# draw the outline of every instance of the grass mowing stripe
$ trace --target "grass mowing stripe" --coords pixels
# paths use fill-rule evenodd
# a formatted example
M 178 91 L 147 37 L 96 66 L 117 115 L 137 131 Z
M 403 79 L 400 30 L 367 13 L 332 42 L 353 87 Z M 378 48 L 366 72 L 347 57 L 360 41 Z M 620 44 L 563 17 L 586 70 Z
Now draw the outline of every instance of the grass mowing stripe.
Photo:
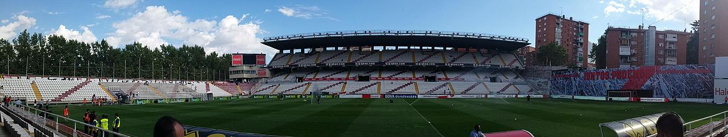
M 356 118 L 356 116 L 362 113 L 363 109 L 350 106 L 358 101 L 354 100 L 344 100 L 346 101 L 308 115 L 296 120 L 287 122 L 284 124 L 276 127 L 265 132 L 266 133 L 276 133 L 280 135 L 310 136 L 336 136 L 341 133 L 345 132 L 346 127 Z M 372 102 L 365 102 L 360 106 L 366 108 Z M 326 127 L 328 128 L 321 128 Z
M 412 107 L 412 104 L 418 100 L 418 99 L 416 100 L 411 103 L 409 103 L 410 108 L 411 108 L 416 112 L 417 112 L 418 115 L 424 120 L 442 137 L 445 137 L 437 130 L 438 129 L 434 127 L 429 120 L 422 115 L 416 108 Z M 402 99 L 403 101 L 405 100 L 403 99 Z
M 444 103 L 448 104 L 455 103 L 448 99 L 434 99 L 432 100 L 426 100 L 420 101 L 417 105 L 413 105 L 421 114 L 429 119 L 435 127 L 437 127 L 444 136 L 463 136 L 468 135 L 468 132 L 472 130 L 472 126 L 476 124 L 480 124 L 486 127 L 488 127 L 484 129 L 486 132 L 503 131 L 509 130 L 513 129 L 509 126 L 486 119 L 482 118 L 479 116 L 474 115 L 453 109 L 451 104 L 450 106 L 439 104 Z

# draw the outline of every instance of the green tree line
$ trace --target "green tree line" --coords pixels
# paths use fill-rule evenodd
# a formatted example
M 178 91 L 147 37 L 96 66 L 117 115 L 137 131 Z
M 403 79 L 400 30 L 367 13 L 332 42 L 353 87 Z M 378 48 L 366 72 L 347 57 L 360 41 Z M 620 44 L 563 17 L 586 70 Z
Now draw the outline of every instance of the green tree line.
M 87 43 L 55 35 L 45 36 L 40 33 L 29 34 L 26 29 L 13 40 L 0 39 L 0 64 L 2 72 L 11 75 L 22 75 L 60 77 L 80 77 L 103 78 L 132 79 L 154 79 L 177 80 L 226 80 L 231 60 L 231 54 L 219 54 L 214 52 L 206 54 L 204 48 L 196 45 L 192 46 L 184 45 L 177 47 L 170 45 L 162 45 L 158 48 L 151 49 L 145 45 L 137 42 L 114 48 L 103 39 L 99 42 Z

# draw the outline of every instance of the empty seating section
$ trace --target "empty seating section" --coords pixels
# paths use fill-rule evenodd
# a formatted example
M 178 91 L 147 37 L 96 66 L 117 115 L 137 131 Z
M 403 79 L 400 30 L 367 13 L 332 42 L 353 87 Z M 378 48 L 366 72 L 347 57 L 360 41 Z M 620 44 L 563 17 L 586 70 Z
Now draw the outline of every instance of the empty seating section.
M 57 97 L 68 90 L 74 87 L 82 82 L 84 82 L 84 80 L 50 80 L 38 78 L 38 79 L 33 80 L 30 82 L 35 81 L 42 96 L 42 100 L 49 100 L 53 99 Z
M 317 90 L 322 92 L 337 93 L 341 92 L 341 88 L 342 88 L 345 82 L 313 82 L 309 88 L 309 91 L 317 91 Z
M 288 76 L 289 73 L 287 72 L 283 72 L 281 73 L 277 73 L 271 76 L 271 78 L 268 78 L 268 81 L 285 81 L 290 79 L 285 79 L 287 75 Z
M 522 68 L 523 68 L 523 66 L 519 60 L 517 59 L 515 55 L 511 54 L 500 54 L 500 55 L 503 59 L 507 67 L 508 66 Z
M 351 53 L 348 51 L 322 51 L 318 61 L 317 63 L 346 63 L 349 55 Z
M 348 73 L 348 70 L 323 70 L 319 72 L 316 78 L 345 78 Z
M 378 94 L 377 91 L 377 82 L 347 82 L 345 89 L 345 92 L 348 94 Z
M 526 85 L 514 85 L 514 86 L 519 89 L 517 89 L 519 92 L 519 94 L 538 94 L 532 90 L 531 90 L 530 86 Z
M 269 65 L 274 66 L 282 65 L 286 65 L 286 63 L 291 54 L 289 53 L 279 53 L 275 55 L 272 60 L 269 64 Z
M 384 78 L 389 77 L 394 78 L 411 77 L 412 77 L 412 71 L 381 71 L 381 77 Z M 373 77 L 375 77 L 374 75 Z
M 231 96 L 232 94 L 218 87 L 213 85 L 213 84 L 205 82 L 206 84 L 206 88 L 209 88 L 210 93 L 212 93 L 214 97 L 219 96 Z
M 416 60 L 414 60 L 418 63 L 445 63 L 443 59 L 443 52 L 441 51 L 415 51 L 416 55 Z
M 253 88 L 253 94 L 261 95 L 270 94 L 275 90 L 276 90 L 276 87 L 278 87 L 278 83 L 271 83 L 267 84 L 263 84 L 257 88 Z
M 488 65 L 496 65 L 503 66 L 504 63 L 503 62 L 497 55 L 498 54 L 486 54 L 474 53 L 476 57 L 478 60 L 479 64 Z
M 446 72 L 450 79 L 451 78 L 462 78 L 467 81 L 479 81 L 481 80 L 474 72 L 470 71 L 446 71 Z
M 33 100 L 36 98 L 30 84 L 33 81 L 29 81 L 24 78 L 22 79 L 7 78 L 3 79 L 0 79 L 0 83 L 3 87 L 0 91 L 3 95 L 10 96 L 15 99 L 24 99 Z
M 404 82 L 396 81 L 393 81 L 389 82 L 382 82 L 381 91 L 382 94 L 416 94 L 413 82 Z
M 316 59 L 318 58 L 319 52 L 313 52 L 311 53 L 305 53 L 307 54 L 300 53 L 294 54 L 293 57 L 289 63 L 289 65 L 300 64 L 315 64 Z
M 360 62 L 367 62 L 371 63 L 376 62 L 380 62 L 380 54 L 382 54 L 382 52 L 376 51 L 352 51 L 352 53 L 350 59 L 352 60 L 348 61 L 353 63 Z
M 419 95 L 420 94 L 451 94 L 447 91 L 449 91 L 449 86 L 448 88 L 447 82 L 418 82 Z
M 415 73 L 415 77 L 429 76 L 432 75 L 437 77 L 438 78 L 446 78 L 444 72 L 439 70 L 426 70 L 428 71 L 422 70 L 416 70 Z M 450 76 L 449 72 L 448 75 L 449 76 Z M 450 78 L 452 78 L 451 76 Z
M 490 91 L 483 86 L 482 83 L 483 82 L 453 82 L 451 83 L 455 92 L 453 93 L 458 94 L 489 94 Z
M 455 63 L 472 64 L 476 64 L 475 58 L 474 58 L 472 53 L 467 52 L 449 51 L 444 51 L 445 57 L 447 62 L 445 63 Z
M 110 95 L 104 91 L 99 85 L 100 81 L 96 79 L 92 79 L 90 83 L 88 85 L 84 86 L 61 100 L 62 101 L 78 101 L 86 99 L 86 100 L 90 101 L 93 95 L 96 95 L 96 97 L 107 98 L 111 99 L 112 98 L 108 96 Z
M 386 50 L 388 51 L 383 51 L 381 52 L 382 56 L 382 62 L 391 63 L 414 63 L 413 55 L 413 51 L 409 50 Z
M 286 94 L 304 94 L 304 90 L 305 91 L 308 84 L 309 83 L 281 83 L 277 90 L 273 92 L 275 93 L 272 94 L 277 94 L 281 93 Z
M 240 91 L 238 91 L 238 87 L 237 86 L 235 83 L 221 82 L 214 82 L 213 85 L 229 93 L 230 94 L 240 94 Z

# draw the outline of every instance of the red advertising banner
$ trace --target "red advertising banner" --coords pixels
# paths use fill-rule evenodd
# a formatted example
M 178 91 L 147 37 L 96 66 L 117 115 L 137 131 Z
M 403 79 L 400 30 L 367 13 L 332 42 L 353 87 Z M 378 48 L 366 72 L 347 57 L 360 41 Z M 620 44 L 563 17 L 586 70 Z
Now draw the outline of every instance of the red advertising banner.
M 264 54 L 260 54 L 262 55 L 257 55 L 256 58 L 256 65 L 265 65 L 266 63 L 266 59 Z
M 232 55 L 232 66 L 241 66 L 243 63 L 243 55 Z
M 267 73 L 266 69 L 263 69 L 261 68 L 257 70 L 257 76 L 260 77 L 267 77 Z

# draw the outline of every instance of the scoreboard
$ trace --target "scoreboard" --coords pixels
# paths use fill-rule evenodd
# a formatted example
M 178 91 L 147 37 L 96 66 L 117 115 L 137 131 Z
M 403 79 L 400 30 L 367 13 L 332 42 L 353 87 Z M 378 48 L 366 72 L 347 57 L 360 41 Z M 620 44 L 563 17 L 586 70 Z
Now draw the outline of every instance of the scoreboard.
M 266 59 L 265 54 L 233 54 L 232 57 L 232 66 L 244 66 L 242 65 L 249 66 L 264 66 L 266 63 Z

